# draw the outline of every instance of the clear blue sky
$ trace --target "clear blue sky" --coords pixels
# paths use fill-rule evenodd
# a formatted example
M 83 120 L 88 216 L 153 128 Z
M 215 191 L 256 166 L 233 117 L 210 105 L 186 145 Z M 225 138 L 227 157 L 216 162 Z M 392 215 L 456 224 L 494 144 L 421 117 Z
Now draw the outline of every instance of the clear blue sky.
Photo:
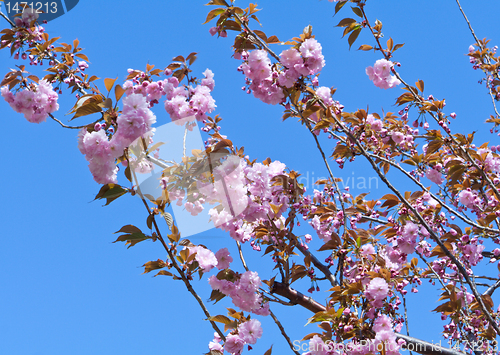
M 197 304 L 180 283 L 165 277 L 152 278 L 152 274 L 141 275 L 144 262 L 166 257 L 159 243 L 145 242 L 127 250 L 123 244 L 111 244 L 121 226 L 131 223 L 146 230 L 146 212 L 138 199 L 126 196 L 106 207 L 99 201 L 91 202 L 99 189 L 88 171 L 87 163 L 77 148 L 76 131 L 65 130 L 52 120 L 39 125 L 29 123 L 1 100 L 0 107 L 4 135 L 0 143 L 4 156 L 0 178 L 2 244 L 0 250 L 0 354 L 18 355 L 51 354 L 200 354 L 207 351 L 213 331 Z M 281 122 L 282 108 L 266 105 L 241 90 L 245 77 L 235 70 L 240 63 L 231 57 L 232 32 L 227 39 L 211 37 L 208 31 L 212 24 L 202 25 L 210 8 L 195 0 L 134 2 L 125 1 L 82 1 L 70 12 L 44 26 L 51 37 L 62 36 L 61 41 L 70 43 L 76 37 L 92 62 L 87 72 L 102 77 L 125 79 L 127 68 L 144 69 L 147 62 L 163 69 L 175 56 L 198 52 L 198 59 L 193 68 L 196 76 L 209 67 L 215 74 L 216 113 L 223 117 L 222 131 L 239 146 L 244 146 L 250 157 L 261 161 L 269 157 L 312 177 L 326 175 L 312 138 L 294 119 Z M 367 10 L 371 21 L 378 19 L 384 23 L 383 33 L 406 46 L 396 52 L 395 59 L 402 63 L 400 72 L 409 83 L 424 79 L 426 93 L 447 101 L 447 113 L 456 112 L 458 117 L 451 127 L 461 132 L 483 129 L 492 109 L 486 89 L 478 84 L 480 73 L 473 71 L 465 54 L 473 39 L 454 1 L 419 1 L 384 0 L 368 1 Z M 311 23 L 317 40 L 322 43 L 326 64 L 320 77 L 320 84 L 338 88 L 334 98 L 344 104 L 348 112 L 367 107 L 378 113 L 399 110 L 392 105 L 402 89 L 381 90 L 371 84 L 364 69 L 379 59 L 379 54 L 354 50 L 361 44 L 374 44 L 367 32 L 361 36 L 349 52 L 346 38 L 341 39 L 342 29 L 334 27 L 342 18 L 354 16 L 347 6 L 333 19 L 334 4 L 324 0 L 300 0 L 278 1 L 264 0 L 259 3 L 259 18 L 267 35 L 277 35 L 281 41 L 297 36 Z M 493 44 L 500 44 L 500 37 L 497 27 L 500 4 L 497 0 L 481 1 L 464 0 L 462 4 L 479 38 L 489 37 Z M 414 317 L 410 326 L 413 335 L 430 341 L 438 339 L 441 327 L 439 316 L 430 313 L 436 299 L 418 294 L 408 298 Z M 317 329 L 315 325 L 303 327 L 310 312 L 297 308 L 274 307 L 293 341 Z M 266 331 L 251 353 L 262 354 L 273 343 L 273 354 L 287 353 L 287 347 L 274 324 L 260 318 Z M 222 232 L 214 229 L 198 235 L 194 242 L 206 244 L 215 250 L 226 246 L 235 252 L 234 241 Z M 360 161 L 340 171 L 336 166 L 333 173 L 344 178 L 372 176 Z M 249 265 L 267 279 L 275 275 L 263 267 L 263 258 L 246 249 Z M 65 122 L 70 116 L 63 116 L 75 102 L 68 92 L 61 96 L 57 117 Z M 0 54 L 0 76 L 16 64 L 5 49 Z M 205 301 L 210 293 L 206 280 L 192 283 Z M 159 125 L 169 122 L 169 117 L 160 105 L 155 111 Z M 224 313 L 224 307 L 232 307 L 232 302 L 225 300 L 211 309 L 213 314 Z M 500 142 L 496 135 L 478 135 L 478 141 Z M 321 302 L 327 297 L 326 286 L 313 296 Z M 371 190 L 374 199 L 385 190 L 376 188 Z M 324 139 L 324 146 L 329 153 L 333 142 Z M 74 121 L 79 125 L 89 122 L 84 118 Z M 237 6 L 246 7 L 248 2 L 237 1 Z M 277 53 L 287 48 L 274 46 Z

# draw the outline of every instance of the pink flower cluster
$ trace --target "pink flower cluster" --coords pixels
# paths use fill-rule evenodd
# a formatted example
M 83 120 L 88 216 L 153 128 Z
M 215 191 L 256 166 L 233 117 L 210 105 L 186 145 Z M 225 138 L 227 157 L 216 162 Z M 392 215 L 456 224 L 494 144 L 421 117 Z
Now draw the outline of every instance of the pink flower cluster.
M 309 340 L 308 351 L 303 355 L 336 355 L 340 354 L 357 355 L 366 355 L 378 353 L 384 353 L 388 355 L 399 355 L 400 345 L 403 343 L 396 341 L 396 335 L 393 330 L 392 320 L 387 315 L 379 315 L 375 320 L 372 328 L 375 333 L 375 339 L 365 339 L 361 341 L 352 341 L 346 344 L 342 343 L 335 343 L 330 340 L 324 341 L 320 336 L 316 335 Z
M 37 11 L 30 7 L 26 8 L 25 8 L 23 12 L 21 17 L 15 17 L 14 20 L 16 26 L 21 27 L 30 27 L 31 23 L 36 20 L 38 19 L 39 15 Z
M 385 315 L 379 315 L 375 320 L 372 328 L 376 333 L 373 346 L 380 352 L 384 348 L 387 355 L 399 355 L 399 345 L 396 339 L 396 335 L 393 330 L 392 325 L 393 327 L 391 318 Z
M 241 242 L 245 242 L 251 239 L 254 226 L 263 220 L 267 220 L 268 216 L 272 218 L 281 214 L 288 208 L 288 197 L 280 193 L 283 186 L 273 185 L 271 180 L 275 177 L 284 173 L 285 165 L 277 160 L 267 166 L 258 162 L 251 166 L 247 164 L 245 160 L 233 155 L 221 166 L 213 170 L 216 179 L 214 184 L 210 183 L 203 187 L 198 188 L 207 196 L 208 201 L 221 202 L 223 209 L 212 208 L 209 212 L 211 219 L 216 227 L 229 232 L 232 238 Z M 271 204 L 282 207 L 276 213 L 271 209 Z M 253 245 L 256 250 L 260 247 Z M 265 240 L 270 237 L 266 235 Z
M 368 283 L 366 287 L 365 294 L 366 298 L 370 300 L 373 306 L 379 308 L 383 306 L 383 300 L 388 296 L 389 290 L 389 286 L 383 278 L 378 277 L 373 279 Z
M 480 202 L 480 198 L 477 202 L 478 198 L 477 195 L 469 188 L 465 190 L 463 190 L 457 195 L 461 204 L 468 208 L 473 209 L 476 203 Z
M 324 56 L 322 54 L 322 48 L 320 43 L 316 39 L 310 38 L 304 41 L 299 48 L 299 50 L 293 48 L 283 51 L 280 55 L 281 63 L 285 66 L 285 70 L 279 74 L 278 81 L 280 85 L 287 87 L 293 86 L 298 78 L 302 76 L 314 75 L 320 72 L 325 64 Z
M 484 245 L 480 244 L 480 242 L 477 238 L 473 238 L 469 240 L 468 235 L 467 238 L 463 238 L 465 244 L 459 243 L 458 245 L 459 249 L 461 249 L 463 256 L 472 266 L 476 266 L 483 258 L 482 253 L 486 247 Z
M 372 130 L 378 132 L 382 131 L 383 127 L 383 123 L 381 120 L 374 118 L 376 117 L 371 114 L 368 114 L 366 121 L 368 123 L 369 123 Z
M 254 96 L 266 103 L 274 105 L 280 103 L 284 100 L 284 94 L 280 86 L 287 87 L 292 87 L 301 76 L 315 75 L 321 71 L 325 64 L 322 48 L 319 42 L 312 38 L 304 40 L 298 49 L 293 48 L 283 51 L 280 55 L 280 61 L 284 68 L 280 73 L 272 64 L 265 50 L 254 50 L 249 53 L 243 52 L 241 55 L 245 62 L 237 69 L 244 73 L 247 78 L 248 93 L 253 92 Z
M 166 94 L 165 88 L 168 84 L 172 82 L 178 85 L 178 81 L 177 78 L 173 77 L 164 80 L 156 81 L 151 81 L 143 80 L 141 83 L 141 79 L 147 78 L 144 72 L 132 69 L 128 69 L 128 73 L 137 72 L 136 77 L 131 80 L 127 80 L 123 85 L 124 90 L 127 95 L 134 94 L 140 94 L 146 97 L 146 99 L 149 103 L 149 107 L 153 107 L 155 104 L 159 103 L 161 97 Z
M 428 169 L 426 173 L 426 178 L 427 178 L 431 181 L 439 185 L 443 184 L 444 179 L 441 173 L 442 166 L 441 164 L 437 164 L 433 167 Z
M 219 202 L 223 208 L 222 211 L 214 208 L 209 211 L 210 217 L 216 227 L 229 223 L 235 220 L 241 220 L 241 214 L 248 205 L 247 188 L 246 190 L 244 170 L 245 161 L 234 155 L 228 157 L 221 165 L 213 169 L 214 181 L 198 181 L 197 188 L 206 198 L 207 202 L 214 203 Z
M 255 319 L 251 319 L 238 325 L 237 329 L 226 336 L 226 341 L 223 347 L 220 343 L 221 339 L 217 333 L 214 334 L 214 340 L 209 343 L 209 349 L 215 351 L 223 352 L 224 350 L 234 355 L 240 355 L 245 344 L 256 344 L 257 340 L 262 336 L 263 331 L 260 322 Z
M 24 114 L 25 118 L 32 123 L 40 123 L 45 121 L 49 114 L 59 109 L 59 104 L 57 103 L 58 95 L 53 89 L 51 84 L 45 80 L 41 80 L 38 84 L 34 84 L 34 90 L 25 89 L 15 94 L 11 93 L 6 85 L 1 88 L 1 95 L 6 101 L 16 112 Z
M 214 268 L 218 264 L 218 260 L 212 251 L 202 246 L 195 246 L 193 247 L 188 247 L 189 255 L 196 253 L 195 258 L 203 272 L 205 273 L 209 271 Z
M 157 81 L 150 81 L 146 79 L 146 73 L 132 69 L 128 69 L 128 73 L 137 72 L 136 76 L 131 80 L 126 81 L 123 86 L 127 95 L 133 94 L 140 94 L 144 96 L 148 102 L 150 107 L 158 104 L 161 97 L 166 95 L 165 108 L 172 120 L 179 124 L 196 119 L 202 121 L 207 118 L 206 114 L 213 112 L 216 106 L 215 101 L 211 95 L 211 91 L 215 88 L 214 75 L 211 70 L 206 69 L 201 83 L 194 88 L 186 86 L 179 86 L 179 81 L 176 77 L 172 76 L 166 79 Z M 173 71 L 166 69 L 165 74 L 170 75 Z
M 311 221 L 308 223 L 314 228 L 318 235 L 325 243 L 331 240 L 332 236 L 332 233 L 337 232 L 339 228 L 343 225 L 343 215 L 344 217 L 343 211 L 338 211 L 336 215 L 328 217 L 327 219 L 321 220 L 318 215 L 315 215 Z M 316 210 L 315 206 L 313 206 L 313 210 Z M 317 192 L 317 190 L 314 191 Z
M 261 280 L 256 272 L 248 271 L 243 274 L 234 282 L 217 278 L 217 276 L 211 276 L 208 281 L 213 290 L 218 290 L 227 296 L 231 297 L 234 305 L 247 312 L 251 312 L 260 315 L 269 315 L 269 303 L 264 303 L 261 295 L 257 292 L 261 284 Z
M 233 260 L 227 248 L 223 248 L 221 249 L 215 253 L 215 256 L 217 260 L 217 268 L 220 270 L 229 268 L 230 264 Z
M 223 248 L 216 252 L 215 254 L 210 250 L 203 246 L 198 246 L 188 247 L 189 255 L 196 253 L 194 260 L 198 262 L 200 269 L 205 273 L 211 271 L 215 266 L 220 270 L 228 268 L 230 264 L 233 260 L 227 248 Z
M 99 131 L 88 132 L 85 128 L 80 131 L 78 138 L 78 147 L 81 153 L 84 154 L 86 159 L 89 163 L 89 168 L 96 182 L 100 184 L 115 183 L 117 182 L 117 175 L 118 169 L 115 163 L 115 159 L 123 153 L 123 150 L 114 149 L 113 150 L 105 130 L 100 128 Z
M 118 169 L 114 160 L 123 154 L 124 149 L 140 137 L 151 134 L 151 125 L 156 122 L 156 117 L 148 107 L 148 103 L 143 95 L 135 94 L 131 94 L 124 98 L 122 114 L 118 117 L 117 121 L 118 127 L 116 133 L 109 139 L 106 131 L 96 124 L 96 131 L 88 132 L 85 128 L 81 131 L 78 137 L 78 146 L 81 152 L 89 162 L 89 168 L 93 176 L 95 181 L 101 184 L 113 183 L 117 182 L 117 173 Z
M 213 112 L 216 106 L 215 101 L 210 94 L 215 85 L 213 78 L 214 74 L 207 68 L 204 73 L 205 78 L 195 88 L 183 86 L 179 87 L 179 82 L 175 77 L 169 78 L 163 88 L 167 96 L 167 100 L 165 103 L 165 108 L 173 121 L 178 121 L 177 123 L 182 124 L 186 121 L 191 121 L 195 118 L 199 121 L 204 121 L 207 117 L 207 113 Z
M 419 230 L 419 226 L 409 220 L 405 225 L 402 231 L 402 235 L 397 238 L 397 244 L 399 251 L 403 253 L 408 255 L 412 254 L 415 250 L 417 243 L 418 234 Z
M 500 159 L 496 157 L 494 157 L 490 149 L 485 149 L 481 148 L 477 150 L 477 153 L 481 156 L 486 153 L 486 156 L 483 162 L 479 162 L 479 160 L 475 160 L 480 164 L 483 163 L 484 167 L 485 171 L 491 171 L 495 173 L 496 173 L 500 172 Z M 496 146 L 491 148 L 496 150 Z
M 393 63 L 385 59 L 380 59 L 376 61 L 374 66 L 372 68 L 371 66 L 366 68 L 366 73 L 369 77 L 369 79 L 373 81 L 375 86 L 384 89 L 392 88 L 402 83 L 396 77 L 391 75 L 391 70 L 393 66 Z
M 284 100 L 284 95 L 282 89 L 277 84 L 275 78 L 277 74 L 272 72 L 271 63 L 265 50 L 254 50 L 248 54 L 244 53 L 242 58 L 247 61 L 237 69 L 246 75 L 248 85 L 252 81 L 249 87 L 248 93 L 253 92 L 254 96 L 266 103 L 276 105 Z

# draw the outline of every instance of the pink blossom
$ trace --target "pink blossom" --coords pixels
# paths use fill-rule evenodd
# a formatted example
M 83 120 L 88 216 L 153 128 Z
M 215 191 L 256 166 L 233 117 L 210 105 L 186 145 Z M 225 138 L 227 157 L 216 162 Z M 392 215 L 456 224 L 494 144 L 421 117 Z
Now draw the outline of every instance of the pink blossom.
M 84 61 L 79 61 L 78 64 L 79 69 L 82 71 L 83 71 L 90 66 Z
M 375 250 L 372 244 L 364 244 L 360 249 L 361 254 L 365 256 L 367 256 L 375 254 Z
M 426 178 L 439 185 L 443 183 L 444 179 L 442 176 L 442 175 L 438 170 L 433 168 L 429 168 L 427 171 L 426 176 Z
M 306 76 L 309 75 L 313 75 L 319 73 L 325 64 L 324 56 L 322 54 L 322 49 L 321 45 L 318 41 L 313 38 L 309 38 L 304 41 L 301 45 L 299 49 L 305 62 L 303 68 L 296 68 L 300 73 Z
M 39 15 L 37 11 L 30 7 L 27 8 L 26 7 L 22 13 L 22 20 L 26 27 L 31 25 L 31 22 L 37 19 L 38 19 Z
M 404 134 L 400 132 L 394 132 L 392 135 L 392 137 L 393 141 L 397 144 L 401 143 L 404 139 Z
M 238 326 L 238 332 L 240 336 L 244 341 L 246 343 L 251 344 L 255 344 L 258 338 L 262 336 L 263 331 L 261 325 L 259 321 L 255 319 L 250 320 Z
M 333 100 L 331 96 L 331 93 L 330 88 L 326 87 L 320 87 L 316 89 L 316 93 L 321 100 L 328 106 L 333 105 Z
M 235 305 L 244 311 L 251 312 L 260 315 L 269 315 L 269 304 L 267 303 L 263 304 L 262 296 L 256 292 L 261 285 L 261 281 L 256 272 L 246 271 L 239 279 L 234 282 L 224 280 L 220 280 L 215 276 L 210 277 L 208 281 L 213 290 L 218 289 L 223 293 L 230 296 Z
M 330 344 L 326 344 L 318 335 L 314 335 L 314 337 L 310 339 L 308 348 L 309 352 L 308 354 L 315 355 L 327 355 L 329 351 L 332 348 Z
M 240 287 L 248 292 L 253 292 L 257 291 L 261 284 L 261 282 L 257 272 L 247 271 L 242 275 L 242 276 L 240 280 Z
M 16 112 L 24 114 L 25 118 L 32 123 L 40 123 L 45 121 L 49 114 L 54 112 L 60 108 L 57 102 L 58 94 L 53 89 L 51 84 L 44 79 L 37 84 L 35 82 L 33 91 L 27 89 L 20 91 L 15 95 L 9 91 L 7 86 L 2 87 L 1 92 L 2 96 Z
M 191 253 L 192 252 L 196 252 L 195 260 L 197 261 L 200 267 L 203 271 L 205 273 L 209 271 L 214 267 L 217 265 L 217 260 L 213 252 L 210 250 L 201 246 L 197 246 L 195 247 L 189 248 Z
M 463 190 L 459 193 L 458 198 L 459 196 L 460 203 L 469 208 L 473 208 L 474 207 L 474 203 L 476 198 L 475 194 L 470 191 L 470 189 L 466 190 Z
M 376 86 L 380 88 L 386 89 L 395 87 L 401 83 L 396 77 L 391 75 L 391 70 L 393 63 L 385 59 L 380 59 L 376 61 L 374 66 L 372 68 L 371 66 L 366 68 L 366 73 Z
M 218 351 L 222 353 L 223 353 L 223 346 L 218 342 L 217 342 L 214 340 L 209 343 L 209 349 L 211 350 Z
M 382 350 L 382 345 L 380 344 L 384 344 L 385 350 L 386 348 L 387 353 L 394 354 L 398 354 L 398 351 L 399 347 L 396 341 L 396 336 L 392 330 L 390 331 L 381 331 L 376 333 L 375 339 L 374 343 L 375 343 L 376 348 Z
M 156 122 L 156 117 L 149 108 L 149 104 L 144 96 L 140 94 L 131 94 L 123 99 L 123 107 L 122 114 L 117 119 L 118 129 L 116 133 L 127 141 L 128 145 L 138 138 L 150 131 L 152 124 Z
M 244 340 L 237 334 L 230 334 L 226 336 L 226 341 L 224 345 L 224 350 L 232 354 L 240 354 L 245 344 Z
M 405 254 L 410 254 L 414 252 L 417 244 L 418 230 L 418 226 L 409 220 L 404 227 L 402 235 L 397 240 L 397 244 L 401 252 Z
M 376 318 L 374 322 L 373 329 L 376 333 L 383 331 L 392 331 L 392 322 L 391 318 L 386 315 L 380 315 L 380 316 Z
M 215 83 L 213 77 L 214 79 L 214 74 L 211 70 L 207 68 L 203 74 L 205 77 L 203 80 L 202 78 L 201 85 L 208 87 L 212 92 L 214 89 Z
M 378 277 L 371 280 L 369 284 L 367 285 L 365 294 L 369 299 L 373 300 L 376 307 L 380 307 L 383 303 L 381 301 L 387 297 L 389 290 L 389 286 L 383 278 Z
M 248 64 L 243 64 L 242 68 L 244 73 L 248 78 L 252 80 L 261 81 L 267 78 L 271 75 L 271 61 L 269 60 L 267 52 L 264 50 L 255 50 L 251 51 L 248 57 Z
M 299 54 L 301 53 L 294 48 L 293 48 L 286 50 L 281 53 L 280 56 L 281 63 L 289 69 L 293 69 L 296 65 L 301 65 L 303 64 L 303 60 L 301 55 Z
M 233 259 L 230 255 L 230 254 L 227 248 L 223 248 L 218 251 L 217 251 L 215 255 L 217 259 L 217 268 L 220 270 L 228 268 Z

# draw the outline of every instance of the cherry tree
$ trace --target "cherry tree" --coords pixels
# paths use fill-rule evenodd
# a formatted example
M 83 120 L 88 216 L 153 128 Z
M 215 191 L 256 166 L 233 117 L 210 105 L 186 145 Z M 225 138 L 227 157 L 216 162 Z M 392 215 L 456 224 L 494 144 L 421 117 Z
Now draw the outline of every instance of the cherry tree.
M 224 132 L 224 122 L 218 114 L 214 95 L 216 74 L 209 69 L 197 74 L 191 68 L 198 54 L 179 55 L 161 69 L 149 63 L 144 69 L 129 69 L 124 82 L 109 78 L 101 80 L 90 72 L 89 60 L 77 39 L 68 44 L 48 35 L 35 12 L 28 8 L 12 21 L 2 14 L 11 27 L 2 31 L 1 49 L 8 50 L 19 65 L 7 72 L 0 85 L 3 99 L 30 123 L 43 123 L 50 119 L 66 129 L 75 129 L 79 150 L 88 163 L 89 175 L 101 186 L 94 198 L 117 205 L 126 195 L 137 196 L 144 207 L 144 216 L 117 228 L 117 241 L 131 247 L 148 240 L 164 249 L 164 258 L 145 262 L 143 272 L 168 277 L 167 282 L 182 282 L 190 295 L 194 297 L 215 333 L 207 336 L 208 354 L 239 354 L 250 350 L 267 330 L 260 321 L 270 317 L 289 347 L 279 352 L 317 354 L 395 354 L 408 350 L 423 354 L 498 353 L 496 338 L 500 331 L 498 303 L 492 297 L 499 286 L 500 146 L 474 141 L 474 133 L 462 134 L 451 130 L 456 114 L 447 110 L 445 99 L 425 92 L 424 80 L 418 79 L 413 83 L 398 71 L 397 56 L 404 44 L 394 42 L 390 34 L 383 33 L 383 22 L 372 19 L 372 2 L 361 0 L 335 1 L 330 8 L 350 48 L 374 52 L 380 58 L 364 70 L 375 86 L 394 94 L 397 113 L 347 108 L 335 98 L 335 89 L 319 77 L 325 64 L 322 45 L 315 37 L 311 24 L 287 41 L 261 29 L 257 4 L 239 7 L 233 1 L 211 0 L 206 20 L 211 36 L 232 45 L 232 62 L 240 73 L 244 92 L 266 104 L 283 108 L 282 120 L 298 120 L 312 140 L 324 164 L 325 177 L 315 181 L 316 188 L 310 191 L 300 182 L 301 173 L 275 159 L 255 160 Z M 452 344 L 452 348 L 411 336 L 406 301 L 408 292 L 417 293 L 425 281 L 441 293 L 437 305 L 428 307 L 444 324 L 442 336 Z M 487 129 L 496 134 L 500 119 L 495 103 L 500 99 L 497 49 L 476 36 L 458 1 L 456 2 L 475 38 L 467 53 L 472 69 L 480 71 L 492 105 Z M 216 250 L 187 238 L 169 207 L 178 205 L 194 217 L 206 212 L 213 226 L 228 233 L 228 242 L 235 243 L 239 252 L 231 254 L 227 247 Z M 384 195 L 353 194 L 333 171 L 362 159 L 384 185 Z M 167 113 L 173 124 L 183 129 L 182 156 L 178 161 L 164 159 L 165 142 L 158 138 L 157 122 Z M 281 307 L 302 308 L 312 312 L 304 322 L 318 326 L 299 340 L 292 339 L 275 311 Z M 77 95 L 71 110 L 72 117 L 89 119 L 80 127 L 62 122 L 58 100 L 64 89 Z M 273 269 L 266 275 L 256 272 L 247 260 L 254 253 L 269 259 Z M 191 149 L 186 138 L 200 125 L 206 140 L 202 149 Z M 140 176 L 159 169 L 155 193 L 149 192 Z M 211 295 L 202 297 L 196 290 L 197 282 L 209 282 Z M 228 309 L 226 314 L 212 313 L 210 304 L 221 302 Z M 27 65 L 44 67 L 48 73 L 42 77 L 30 72 Z M 318 291 L 328 289 L 326 302 Z M 371 40 L 360 44 L 361 33 Z M 314 232 L 303 233 L 305 224 Z

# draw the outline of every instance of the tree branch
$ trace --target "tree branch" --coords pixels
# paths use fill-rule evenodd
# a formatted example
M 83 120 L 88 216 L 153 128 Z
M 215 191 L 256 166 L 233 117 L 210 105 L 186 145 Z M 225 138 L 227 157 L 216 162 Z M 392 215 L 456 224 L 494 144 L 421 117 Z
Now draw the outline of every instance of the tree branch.
M 288 286 L 278 282 L 274 282 L 271 292 L 272 292 L 289 299 L 293 303 L 297 304 L 315 313 L 327 311 L 326 307 L 320 304 L 311 298 L 304 295 Z M 430 343 L 423 340 L 399 333 L 395 333 L 397 338 L 405 340 L 407 349 L 411 346 L 413 351 L 423 355 L 466 355 L 466 353 L 443 347 L 439 345 Z

